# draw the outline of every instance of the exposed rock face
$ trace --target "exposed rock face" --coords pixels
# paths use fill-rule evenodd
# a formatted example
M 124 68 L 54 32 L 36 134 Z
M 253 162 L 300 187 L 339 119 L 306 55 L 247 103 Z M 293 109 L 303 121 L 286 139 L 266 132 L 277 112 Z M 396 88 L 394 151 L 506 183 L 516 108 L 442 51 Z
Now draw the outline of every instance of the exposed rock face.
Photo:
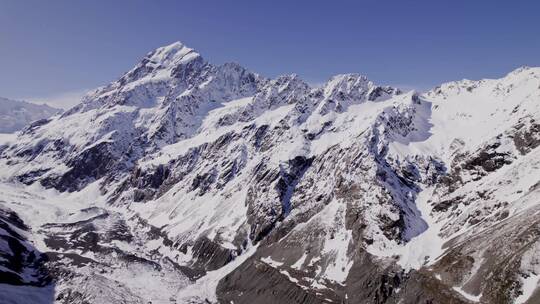
M 31 258 L 23 264 L 37 271 L 43 263 L 57 288 L 55 299 L 60 303 L 346 303 L 534 303 L 539 276 L 537 211 L 540 177 L 538 121 L 540 117 L 540 69 L 521 68 L 498 80 L 450 82 L 421 95 L 375 84 L 358 74 L 337 75 L 321 88 L 312 88 L 295 75 L 266 79 L 235 64 L 211 65 L 193 50 L 177 43 L 150 52 L 138 65 L 115 82 L 88 94 L 82 103 L 58 117 L 28 128 L 1 149 L 0 198 L 29 226 L 28 235 L 47 259 Z
M 47 261 L 47 257 L 36 249 L 33 246 L 27 239 L 25 234 L 29 233 L 28 228 L 15 212 L 6 208 L 0 208 L 0 228 L 2 233 L 0 235 L 1 248 L 0 255 L 0 283 L 5 284 L 39 286 L 43 286 L 49 283 L 50 279 L 45 268 L 45 264 Z

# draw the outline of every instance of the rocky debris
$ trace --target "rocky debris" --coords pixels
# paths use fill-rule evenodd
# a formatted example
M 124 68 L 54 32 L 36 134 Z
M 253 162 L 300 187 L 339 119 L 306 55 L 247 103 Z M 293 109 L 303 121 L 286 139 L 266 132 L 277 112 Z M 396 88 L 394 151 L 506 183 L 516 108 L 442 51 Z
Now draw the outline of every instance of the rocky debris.
M 460 304 L 471 303 L 471 301 L 461 296 L 447 286 L 436 278 L 431 273 L 423 271 L 412 271 L 403 282 L 399 289 L 386 303 L 408 303 L 441 304 L 445 303 L 452 304 Z
M 217 243 L 210 240 L 206 237 L 201 237 L 195 241 L 195 242 L 192 246 L 191 250 L 194 261 L 193 264 L 193 268 L 202 270 L 206 271 L 210 271 L 218 269 L 224 266 L 233 260 L 240 252 L 237 250 L 233 250 L 224 248 Z
M 507 303 L 512 302 L 520 288 L 521 271 L 520 266 L 524 254 L 538 242 L 539 232 L 537 215 L 523 214 L 497 224 L 464 242 L 460 239 L 453 240 L 450 248 L 438 262 L 433 265 L 432 271 L 439 274 L 441 281 L 450 286 L 460 286 L 470 294 L 481 294 L 481 303 Z M 523 226 L 514 224 L 525 219 L 530 224 Z
M 231 275 L 226 276 L 220 283 L 217 291 L 220 302 L 225 303 L 233 302 L 238 303 L 308 303 L 312 304 L 327 303 L 333 303 L 331 299 L 325 298 L 323 294 L 312 291 L 297 284 L 295 279 L 292 279 L 275 268 L 260 261 L 255 261 L 251 263 L 245 263 L 241 266 Z

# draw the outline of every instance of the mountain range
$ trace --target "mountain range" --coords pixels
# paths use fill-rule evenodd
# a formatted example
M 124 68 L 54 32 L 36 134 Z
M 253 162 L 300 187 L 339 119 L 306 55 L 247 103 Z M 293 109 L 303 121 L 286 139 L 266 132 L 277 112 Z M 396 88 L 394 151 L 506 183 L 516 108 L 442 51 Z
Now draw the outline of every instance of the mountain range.
M 33 121 L 44 119 L 52 116 L 61 112 L 61 110 L 49 106 L 45 104 L 35 104 L 23 101 L 16 101 L 0 97 L 0 133 L 12 133 L 21 129 Z
M 233 63 L 212 65 L 194 50 L 179 42 L 150 51 L 135 67 L 110 84 L 89 92 L 78 105 L 63 113 L 28 125 L 10 141 L 0 145 L 0 299 L 7 303 L 426 303 L 540 303 L 540 248 L 540 68 L 522 67 L 499 79 L 467 80 L 446 83 L 422 93 L 379 85 L 358 74 L 336 75 L 320 87 L 313 87 L 294 74 L 269 79 Z

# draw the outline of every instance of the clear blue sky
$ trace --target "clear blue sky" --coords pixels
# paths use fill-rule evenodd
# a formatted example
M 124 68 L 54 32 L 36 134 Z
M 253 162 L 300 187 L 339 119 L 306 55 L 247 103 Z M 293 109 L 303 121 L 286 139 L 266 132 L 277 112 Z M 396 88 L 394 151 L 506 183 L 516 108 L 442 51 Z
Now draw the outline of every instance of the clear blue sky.
M 289 73 L 296 73 L 309 82 L 320 83 L 337 73 L 358 72 L 379 83 L 399 85 L 424 89 L 446 81 L 467 78 L 498 77 L 521 65 L 540 66 L 540 1 L 406 1 L 205 1 L 201 0 L 191 1 L 42 1 L 0 0 L 0 96 L 15 98 L 52 96 L 94 87 L 110 82 L 132 67 L 147 52 L 157 47 L 179 40 L 196 49 L 208 60 L 215 63 L 235 61 L 254 71 L 269 77 Z

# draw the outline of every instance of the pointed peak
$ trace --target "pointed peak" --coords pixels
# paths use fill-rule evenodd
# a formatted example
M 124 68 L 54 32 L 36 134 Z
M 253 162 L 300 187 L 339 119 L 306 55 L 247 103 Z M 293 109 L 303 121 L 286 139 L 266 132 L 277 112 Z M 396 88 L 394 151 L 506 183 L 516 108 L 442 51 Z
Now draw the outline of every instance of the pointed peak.
M 185 45 L 180 41 L 176 41 L 172 43 L 171 44 L 160 47 L 161 48 L 166 49 L 177 48 L 177 49 L 185 47 Z
M 228 74 L 249 73 L 255 75 L 253 76 L 259 77 L 259 75 L 250 71 L 246 68 L 236 62 L 226 62 L 217 67 L 219 68 L 218 69 L 221 73 Z
M 271 81 L 272 85 L 282 86 L 286 85 L 287 86 L 292 86 L 301 88 L 306 91 L 309 87 L 309 86 L 304 80 L 300 78 L 297 74 L 293 73 L 293 74 L 282 75 Z
M 193 49 L 187 47 L 180 42 L 174 42 L 174 43 L 158 48 L 153 51 L 148 53 L 139 63 L 138 65 L 121 77 L 119 81 L 121 85 L 147 77 L 152 77 L 156 75 L 157 71 L 170 70 L 170 76 L 175 77 L 181 76 L 194 69 L 193 67 L 187 68 L 187 72 L 185 67 L 190 66 L 194 63 L 198 66 L 203 66 L 205 63 L 201 56 Z
M 274 79 L 265 82 L 264 86 L 261 90 L 259 95 L 267 97 L 268 96 L 278 94 L 282 94 L 283 100 L 290 100 L 292 95 L 295 97 L 291 99 L 296 99 L 303 95 L 307 93 L 310 89 L 309 85 L 301 79 L 298 75 L 294 74 L 287 75 L 282 75 Z
M 200 54 L 193 49 L 186 46 L 179 41 L 178 41 L 171 44 L 164 46 L 158 48 L 151 52 L 145 57 L 145 61 L 148 61 L 155 64 L 160 64 L 163 66 L 168 66 L 171 64 L 176 64 L 190 61 L 196 58 L 201 58 Z
M 324 93 L 327 98 L 331 98 L 333 95 L 338 94 L 342 95 L 357 91 L 367 91 L 369 86 L 372 86 L 372 84 L 367 77 L 359 74 L 353 73 L 347 74 L 341 74 L 331 77 L 329 81 L 323 86 Z
M 188 47 L 181 42 L 177 41 L 170 44 L 156 48 L 155 50 L 149 53 L 149 55 L 158 54 L 158 53 L 162 54 L 166 54 L 175 53 L 185 48 L 192 50 L 192 49 Z

